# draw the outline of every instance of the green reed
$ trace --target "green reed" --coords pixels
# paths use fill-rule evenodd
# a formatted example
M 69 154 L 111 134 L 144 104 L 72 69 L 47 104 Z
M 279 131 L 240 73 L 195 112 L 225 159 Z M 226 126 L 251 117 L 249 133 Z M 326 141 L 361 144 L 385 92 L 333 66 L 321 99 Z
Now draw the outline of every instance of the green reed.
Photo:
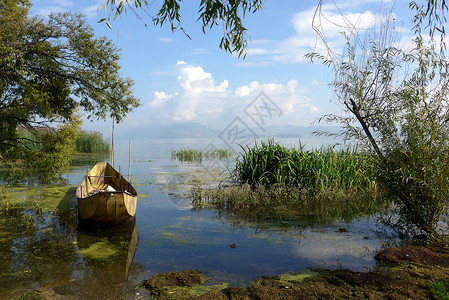
M 311 151 L 304 150 L 303 145 L 296 148 L 282 146 L 270 139 L 267 143 L 263 142 L 252 147 L 243 148 L 243 153 L 236 159 L 236 168 L 233 174 L 234 179 L 240 183 L 247 183 L 253 186 L 258 185 L 271 186 L 275 184 L 283 184 L 296 187 L 317 190 L 327 189 L 332 187 L 345 188 L 349 189 L 353 187 L 369 187 L 372 183 L 375 177 L 375 165 L 370 155 L 358 152 L 355 148 L 337 151 L 333 150 L 329 148 Z
M 77 139 L 76 142 L 76 148 L 77 152 L 88 153 L 106 153 L 110 152 L 111 148 L 111 144 L 108 140 L 104 138 L 102 134 L 98 132 L 87 131 L 83 131 Z
M 209 150 L 206 151 L 188 148 L 182 148 L 184 149 L 172 150 L 171 153 L 171 158 L 176 159 L 180 161 L 191 162 L 200 162 L 204 159 L 211 160 L 224 160 L 228 159 L 233 156 L 233 152 L 230 150 L 225 148 Z
M 355 149 L 338 150 L 324 149 L 309 151 L 302 146 L 296 147 L 285 147 L 270 140 L 253 146 L 244 148 L 242 153 L 236 160 L 236 167 L 231 176 L 235 183 L 231 186 L 214 189 L 209 189 L 197 187 L 191 190 L 190 196 L 194 207 L 199 208 L 210 204 L 219 209 L 252 220 L 298 220 L 318 222 L 340 218 L 346 220 L 365 215 L 370 215 L 387 206 L 375 180 L 376 166 L 370 155 L 359 152 Z

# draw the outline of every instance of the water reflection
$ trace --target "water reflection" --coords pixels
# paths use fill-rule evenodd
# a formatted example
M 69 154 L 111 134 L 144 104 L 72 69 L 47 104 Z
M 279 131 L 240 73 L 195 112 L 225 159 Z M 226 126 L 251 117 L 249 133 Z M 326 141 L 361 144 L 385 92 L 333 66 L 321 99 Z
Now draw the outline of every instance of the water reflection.
M 122 298 L 126 292 L 135 286 L 128 284 L 128 280 L 131 276 L 134 283 L 136 274 L 140 272 L 137 265 L 133 264 L 138 242 L 137 226 L 135 221 L 117 227 L 89 229 L 77 226 L 76 217 L 73 225 L 73 212 L 61 209 L 51 213 L 36 214 L 35 210 L 15 209 L 2 213 L 0 224 L 0 299 L 7 299 L 17 297 L 28 291 L 36 290 L 52 294 L 87 299 Z
M 128 278 L 132 269 L 134 258 L 138 243 L 138 235 L 136 222 L 134 221 L 119 226 L 107 228 L 88 228 L 81 226 L 78 227 L 76 242 L 79 259 L 72 275 L 72 279 L 69 284 L 61 285 L 54 288 L 55 292 L 60 295 L 73 296 L 92 299 L 119 298 L 123 297 L 128 289 Z
M 86 266 L 92 269 L 93 273 L 101 273 L 99 277 L 105 277 L 111 283 L 117 283 L 127 281 L 131 265 L 133 261 L 138 243 L 138 236 L 136 220 L 135 219 L 127 223 L 119 226 L 107 228 L 101 228 L 94 230 L 80 226 L 77 233 L 77 241 L 79 252 L 83 257 Z
M 346 223 L 316 224 L 312 227 L 288 226 L 273 223 L 265 225 L 236 219 L 213 210 L 192 211 L 180 195 L 194 183 L 203 183 L 213 177 L 219 177 L 221 170 L 214 172 L 200 164 L 181 164 L 170 159 L 170 150 L 176 147 L 189 146 L 178 141 L 142 141 L 133 147 L 131 178 L 138 192 L 148 197 L 138 199 L 136 221 L 123 227 L 87 229 L 78 227 L 75 191 L 86 170 L 86 165 L 92 166 L 99 160 L 107 160 L 106 157 L 83 158 L 72 166 L 71 171 L 65 175 L 70 184 L 63 187 L 18 187 L 6 196 L 16 200 L 32 199 L 45 208 L 42 214 L 36 214 L 36 210 L 22 208 L 0 213 L 0 299 L 7 299 L 19 296 L 28 290 L 44 289 L 63 296 L 85 299 L 111 299 L 133 297 L 135 286 L 145 279 L 160 272 L 177 271 L 193 268 L 201 271 L 211 278 L 208 284 L 217 284 L 228 282 L 235 286 L 245 285 L 263 275 L 276 275 L 290 271 L 297 272 L 312 266 L 349 268 L 360 271 L 374 266 L 373 252 L 381 247 L 386 238 L 378 233 L 383 227 L 374 219 L 362 219 Z M 116 165 L 127 166 L 128 142 L 122 144 L 117 142 Z M 238 245 L 231 249 L 230 244 Z

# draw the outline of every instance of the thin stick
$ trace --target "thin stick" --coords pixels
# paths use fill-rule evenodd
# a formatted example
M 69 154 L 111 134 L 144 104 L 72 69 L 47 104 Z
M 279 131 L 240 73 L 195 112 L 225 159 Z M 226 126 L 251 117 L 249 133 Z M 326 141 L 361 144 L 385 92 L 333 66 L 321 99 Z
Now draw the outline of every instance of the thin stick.
M 129 159 L 128 174 L 128 182 L 130 182 L 130 170 L 131 154 L 131 142 L 129 139 Z
M 114 127 L 115 121 L 113 116 L 112 118 L 112 143 L 111 160 L 112 167 L 114 168 Z

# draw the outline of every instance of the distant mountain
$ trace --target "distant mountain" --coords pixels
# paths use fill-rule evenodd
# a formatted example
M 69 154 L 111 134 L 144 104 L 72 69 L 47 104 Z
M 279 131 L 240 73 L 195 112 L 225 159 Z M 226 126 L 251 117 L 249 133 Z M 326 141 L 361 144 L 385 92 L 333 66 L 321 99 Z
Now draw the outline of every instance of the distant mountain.
M 158 125 L 144 126 L 136 128 L 130 132 L 129 130 L 123 132 L 117 131 L 117 138 L 128 138 L 131 134 L 134 138 L 157 139 L 170 139 L 193 138 L 208 138 L 212 139 L 218 137 L 222 131 L 222 130 L 210 128 L 213 126 L 207 126 L 191 122 L 193 123 L 188 123 L 169 125 Z M 262 128 L 250 128 L 259 138 L 304 138 L 313 137 L 315 131 L 323 131 L 335 133 L 339 133 L 339 127 L 311 126 L 310 127 L 290 125 L 275 125 Z
M 262 129 L 264 130 L 259 129 L 257 132 L 260 137 L 265 137 L 270 138 L 268 137 L 279 138 L 300 138 L 311 137 L 315 135 L 314 132 L 320 132 L 337 133 L 340 131 L 340 127 L 334 126 L 312 126 L 308 127 L 304 126 L 288 125 L 274 125 L 272 126 L 268 126 Z
M 197 123 L 186 123 L 182 124 L 178 124 L 169 126 L 164 128 L 160 128 L 160 130 L 155 138 L 173 139 L 180 138 L 213 138 L 217 136 L 218 132 L 215 131 L 207 127 Z

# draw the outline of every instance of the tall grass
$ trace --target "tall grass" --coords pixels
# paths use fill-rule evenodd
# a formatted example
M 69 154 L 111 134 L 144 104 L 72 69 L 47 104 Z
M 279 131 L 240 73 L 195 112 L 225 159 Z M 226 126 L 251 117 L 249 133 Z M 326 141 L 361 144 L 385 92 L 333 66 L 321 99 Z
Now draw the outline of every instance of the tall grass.
M 376 166 L 370 155 L 359 152 L 355 149 L 350 149 L 337 151 L 330 149 L 306 151 L 302 145 L 296 148 L 282 146 L 272 140 L 244 148 L 242 153 L 236 160 L 236 167 L 232 175 L 235 185 L 213 189 L 209 189 L 197 187 L 191 190 L 190 196 L 194 207 L 199 208 L 211 204 L 220 210 L 251 220 L 276 220 L 280 221 L 299 220 L 306 222 L 318 222 L 337 219 L 349 220 L 356 217 L 373 214 L 388 206 L 379 190 L 376 181 Z
M 83 131 L 77 139 L 76 142 L 76 148 L 77 152 L 88 153 L 106 153 L 110 152 L 111 148 L 110 142 L 104 138 L 102 134 L 98 132 L 87 131 Z
M 235 180 L 241 183 L 247 183 L 252 186 L 259 185 L 270 186 L 278 184 L 282 184 L 302 188 L 321 190 L 335 187 L 348 189 L 355 188 L 362 188 L 371 186 L 374 180 L 376 166 L 370 155 L 358 152 L 357 149 L 349 149 L 337 151 L 330 149 L 325 149 L 310 151 L 306 151 L 302 145 L 297 148 L 282 146 L 272 140 L 251 147 L 243 148 L 243 153 L 236 159 L 236 168 L 233 175 Z
M 200 162 L 204 159 L 213 160 L 224 160 L 229 158 L 233 156 L 233 152 L 227 148 L 215 149 L 206 151 L 188 148 L 182 148 L 184 149 L 172 150 L 171 155 L 172 159 L 176 159 L 180 161 L 191 162 Z

